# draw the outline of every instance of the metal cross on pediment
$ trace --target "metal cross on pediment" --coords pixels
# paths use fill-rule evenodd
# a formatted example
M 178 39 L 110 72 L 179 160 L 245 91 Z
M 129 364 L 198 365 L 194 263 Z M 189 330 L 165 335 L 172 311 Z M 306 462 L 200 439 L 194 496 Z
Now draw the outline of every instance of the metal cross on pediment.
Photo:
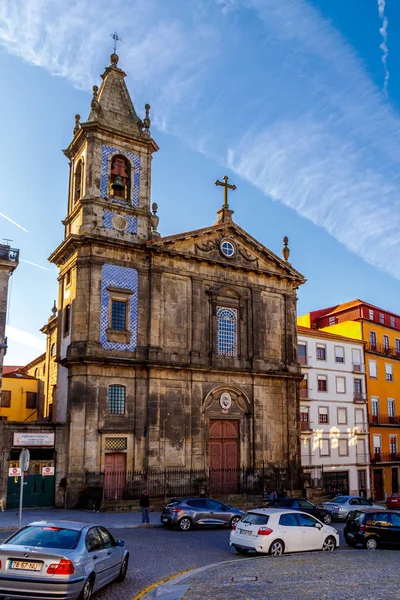
M 236 190 L 236 186 L 231 184 L 228 184 L 228 176 L 223 176 L 223 181 L 217 180 L 215 181 L 215 185 L 224 187 L 224 202 L 223 207 L 225 208 L 229 208 L 228 201 L 228 188 L 232 190 Z
M 122 37 L 121 39 L 115 31 L 114 33 L 109 35 L 114 39 L 114 44 L 113 51 L 115 55 L 116 53 L 117 47 L 117 43 L 118 41 L 122 41 Z

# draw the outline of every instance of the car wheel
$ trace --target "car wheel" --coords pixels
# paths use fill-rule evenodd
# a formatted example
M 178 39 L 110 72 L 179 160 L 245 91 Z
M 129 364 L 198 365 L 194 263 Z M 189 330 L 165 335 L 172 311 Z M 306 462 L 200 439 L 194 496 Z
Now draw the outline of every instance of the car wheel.
M 275 540 L 271 545 L 269 549 L 269 554 L 272 556 L 279 556 L 283 554 L 284 550 L 284 545 L 282 541 L 280 540 Z
M 329 513 L 325 513 L 323 517 L 323 523 L 327 525 L 329 525 L 331 523 L 332 519 L 331 515 Z
M 237 516 L 236 516 L 232 518 L 230 522 L 230 527 L 233 528 L 234 528 L 241 519 L 241 517 Z
M 191 529 L 192 527 L 192 523 L 191 519 L 187 517 L 183 517 L 178 523 L 178 526 L 181 531 L 187 531 Z
M 81 593 L 78 599 L 79 600 L 91 600 L 93 592 L 94 579 L 93 575 L 89 576 L 85 583 Z
M 378 541 L 376 538 L 372 537 L 371 537 L 367 539 L 365 543 L 365 548 L 369 550 L 376 550 L 378 546 Z
M 330 536 L 326 538 L 323 544 L 322 549 L 324 551 L 334 551 L 336 547 L 336 543 L 335 539 L 331 536 Z
M 239 547 L 238 546 L 234 546 L 235 549 L 237 553 L 241 554 L 243 555 L 248 553 L 249 551 L 248 549 Z
M 122 582 L 125 580 L 127 572 L 129 558 L 129 554 L 125 556 L 121 565 L 119 573 L 116 579 L 117 582 Z

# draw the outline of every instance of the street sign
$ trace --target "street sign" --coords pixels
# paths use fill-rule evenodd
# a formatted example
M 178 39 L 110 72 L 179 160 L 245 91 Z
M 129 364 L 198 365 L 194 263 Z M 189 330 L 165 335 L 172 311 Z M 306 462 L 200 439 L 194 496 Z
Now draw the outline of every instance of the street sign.
M 20 477 L 22 474 L 22 472 L 20 468 L 14 467 L 13 468 L 9 468 L 9 477 Z
M 51 476 L 55 474 L 55 468 L 53 467 L 42 467 L 42 476 Z
M 22 471 L 28 471 L 29 467 L 30 455 L 29 450 L 24 448 L 20 453 L 19 458 L 19 465 Z
M 13 437 L 13 446 L 15 447 L 20 446 L 24 447 L 39 446 L 48 446 L 53 447 L 55 440 L 55 433 L 34 433 L 14 432 Z

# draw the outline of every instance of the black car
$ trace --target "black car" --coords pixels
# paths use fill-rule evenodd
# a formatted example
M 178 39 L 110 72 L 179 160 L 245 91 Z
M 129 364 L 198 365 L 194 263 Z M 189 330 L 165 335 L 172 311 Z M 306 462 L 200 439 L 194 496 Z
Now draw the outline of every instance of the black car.
M 321 520 L 324 524 L 328 525 L 332 522 L 332 517 L 331 513 L 327 510 L 318 507 L 303 498 L 298 498 L 288 497 L 286 498 L 279 498 L 275 500 L 268 503 L 268 507 L 275 508 L 280 508 L 297 509 L 310 514 Z
M 346 542 L 349 546 L 355 547 L 359 544 L 363 545 L 366 549 L 375 550 L 378 546 L 400 547 L 400 512 L 385 509 L 379 510 L 375 509 L 355 510 L 347 519 L 344 530 L 344 535 Z

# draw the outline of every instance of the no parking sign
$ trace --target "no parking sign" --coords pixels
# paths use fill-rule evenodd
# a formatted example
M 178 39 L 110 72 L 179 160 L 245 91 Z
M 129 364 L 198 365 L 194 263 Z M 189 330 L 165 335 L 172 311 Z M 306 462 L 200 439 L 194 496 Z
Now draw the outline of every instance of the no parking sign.
M 54 467 L 42 467 L 42 476 L 47 476 L 54 475 Z
M 21 468 L 15 467 L 11 467 L 13 468 L 9 468 L 9 477 L 20 477 L 22 473 L 21 470 Z

